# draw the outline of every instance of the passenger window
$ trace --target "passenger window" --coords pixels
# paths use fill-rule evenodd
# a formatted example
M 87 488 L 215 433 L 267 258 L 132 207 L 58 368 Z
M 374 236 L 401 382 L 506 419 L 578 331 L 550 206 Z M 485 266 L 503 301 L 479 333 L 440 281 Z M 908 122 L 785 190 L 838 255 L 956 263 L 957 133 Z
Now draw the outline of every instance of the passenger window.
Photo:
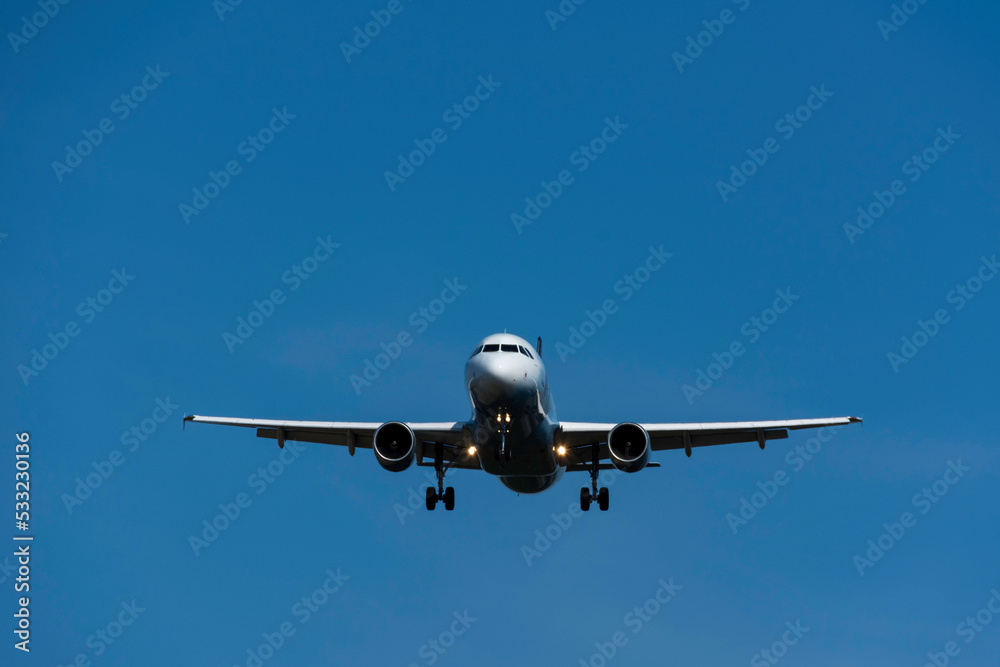
M 485 352 L 498 352 L 500 347 L 499 344 L 488 344 L 484 345 L 482 351 Z
M 506 352 L 514 352 L 514 353 L 518 352 L 518 345 L 506 344 L 501 344 L 501 351 Z

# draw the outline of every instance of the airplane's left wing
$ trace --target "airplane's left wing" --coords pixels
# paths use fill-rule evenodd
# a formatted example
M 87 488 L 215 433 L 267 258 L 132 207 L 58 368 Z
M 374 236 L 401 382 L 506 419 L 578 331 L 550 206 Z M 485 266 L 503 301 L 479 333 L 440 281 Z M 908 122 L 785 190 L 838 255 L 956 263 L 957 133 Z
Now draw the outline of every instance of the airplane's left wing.
M 788 438 L 788 430 L 836 426 L 862 422 L 859 417 L 845 417 L 745 422 L 670 423 L 639 423 L 649 434 L 651 451 L 682 449 L 690 456 L 692 447 L 708 446 L 756 441 L 762 449 L 767 440 Z M 607 435 L 617 424 L 611 423 L 561 422 L 555 443 L 567 447 L 571 454 L 572 463 L 586 463 L 590 456 L 592 445 L 600 447 L 599 458 L 608 458 Z
M 190 422 L 256 428 L 257 437 L 277 439 L 282 446 L 285 440 L 344 446 L 348 447 L 352 456 L 355 448 L 371 449 L 374 432 L 381 426 L 382 422 L 334 422 L 256 419 L 187 415 L 183 422 Z M 430 422 L 426 423 L 406 423 L 420 441 L 435 442 L 457 447 L 465 445 L 464 422 Z

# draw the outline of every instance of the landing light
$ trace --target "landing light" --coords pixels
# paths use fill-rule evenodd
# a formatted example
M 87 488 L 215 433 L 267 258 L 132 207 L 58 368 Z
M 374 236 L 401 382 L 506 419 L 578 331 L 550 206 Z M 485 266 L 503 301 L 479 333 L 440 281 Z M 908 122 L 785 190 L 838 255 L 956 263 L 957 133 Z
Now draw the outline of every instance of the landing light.
M 473 457 L 476 453 L 476 447 L 471 445 L 468 449 L 468 455 Z
M 566 448 L 563 446 L 559 446 L 556 451 L 559 456 L 564 456 L 566 452 Z

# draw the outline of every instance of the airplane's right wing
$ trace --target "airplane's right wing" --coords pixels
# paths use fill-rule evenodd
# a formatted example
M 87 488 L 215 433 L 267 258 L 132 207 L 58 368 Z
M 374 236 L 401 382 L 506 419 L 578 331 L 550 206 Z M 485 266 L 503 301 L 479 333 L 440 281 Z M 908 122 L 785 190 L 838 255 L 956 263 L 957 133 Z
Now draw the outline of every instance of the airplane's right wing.
M 184 418 L 185 423 L 190 422 L 255 428 L 257 437 L 277 439 L 282 447 L 285 440 L 346 446 L 353 456 L 355 448 L 371 449 L 374 434 L 383 422 L 331 422 L 218 417 L 189 415 Z M 421 442 L 441 443 L 453 448 L 467 446 L 466 422 L 431 422 L 427 423 L 406 423 Z

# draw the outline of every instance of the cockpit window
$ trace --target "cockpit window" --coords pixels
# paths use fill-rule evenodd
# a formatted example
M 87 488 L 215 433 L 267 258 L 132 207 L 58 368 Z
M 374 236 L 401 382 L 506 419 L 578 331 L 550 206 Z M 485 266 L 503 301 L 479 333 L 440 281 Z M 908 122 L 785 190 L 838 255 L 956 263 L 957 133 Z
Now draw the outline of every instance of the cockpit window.
M 518 345 L 508 344 L 500 344 L 501 351 L 506 352 L 518 352 Z
M 526 348 L 522 346 L 518 346 L 519 351 L 526 356 L 533 359 L 533 357 L 530 352 Z
M 470 356 L 470 358 L 475 356 L 481 352 L 483 348 L 483 346 L 478 346 L 473 352 Z
M 499 344 L 488 344 L 484 345 L 482 351 L 485 352 L 498 352 L 500 347 Z

